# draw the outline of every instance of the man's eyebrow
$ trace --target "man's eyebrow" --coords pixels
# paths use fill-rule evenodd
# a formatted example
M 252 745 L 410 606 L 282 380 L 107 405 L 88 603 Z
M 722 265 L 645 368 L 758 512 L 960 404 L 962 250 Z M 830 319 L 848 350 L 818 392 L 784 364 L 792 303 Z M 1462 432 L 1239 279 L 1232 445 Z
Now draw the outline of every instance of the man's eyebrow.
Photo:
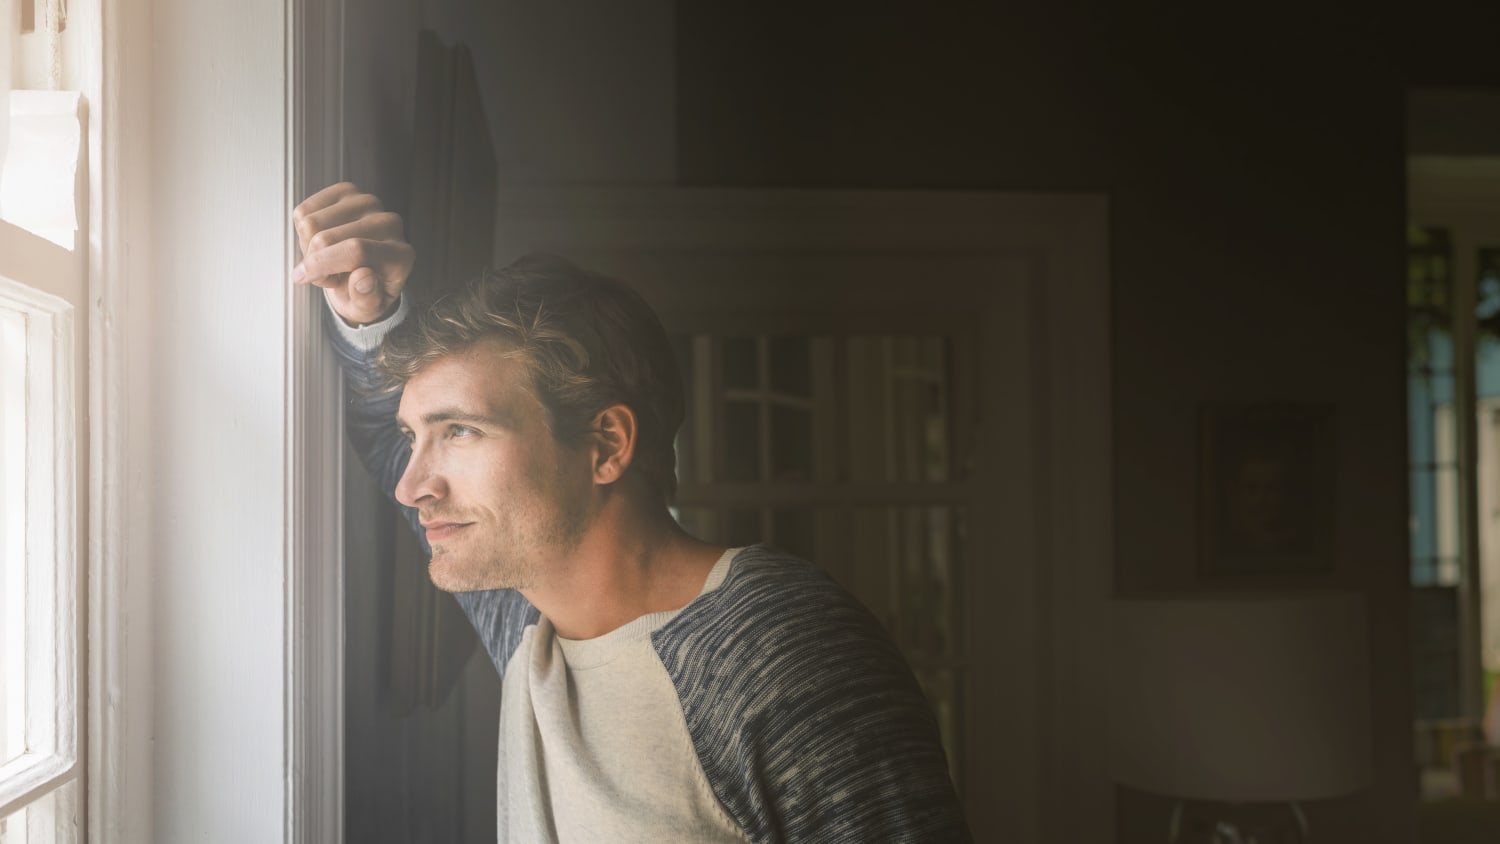
M 495 415 L 476 414 L 453 408 L 445 408 L 428 412 L 421 417 L 422 423 L 430 426 L 446 422 L 460 422 L 501 427 L 511 427 L 506 417 Z M 398 415 L 395 420 L 398 427 L 404 429 L 410 429 L 410 425 Z

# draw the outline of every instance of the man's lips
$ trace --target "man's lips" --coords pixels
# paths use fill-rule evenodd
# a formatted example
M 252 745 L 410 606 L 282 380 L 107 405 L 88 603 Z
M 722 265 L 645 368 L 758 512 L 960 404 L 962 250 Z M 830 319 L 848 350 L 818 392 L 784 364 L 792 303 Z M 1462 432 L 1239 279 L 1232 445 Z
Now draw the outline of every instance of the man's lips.
M 429 543 L 437 542 L 450 537 L 473 523 L 457 523 L 440 521 L 422 522 L 426 533 L 426 537 Z

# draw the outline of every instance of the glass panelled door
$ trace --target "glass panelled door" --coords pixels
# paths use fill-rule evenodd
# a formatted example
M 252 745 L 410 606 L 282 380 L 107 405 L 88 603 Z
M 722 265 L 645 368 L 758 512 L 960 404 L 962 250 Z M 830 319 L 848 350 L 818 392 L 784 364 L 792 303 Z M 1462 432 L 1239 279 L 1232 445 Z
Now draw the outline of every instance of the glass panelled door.
M 881 620 L 911 663 L 938 718 L 956 782 L 961 785 L 965 739 L 964 689 L 970 670 L 963 602 L 965 562 L 969 544 L 968 444 L 972 435 L 969 344 L 961 331 L 903 334 L 859 331 L 779 333 L 769 327 L 765 332 L 679 334 L 674 338 L 688 387 L 688 417 L 678 442 L 680 488 L 675 512 L 686 529 L 702 538 L 727 545 L 770 544 L 815 562 L 854 594 Z

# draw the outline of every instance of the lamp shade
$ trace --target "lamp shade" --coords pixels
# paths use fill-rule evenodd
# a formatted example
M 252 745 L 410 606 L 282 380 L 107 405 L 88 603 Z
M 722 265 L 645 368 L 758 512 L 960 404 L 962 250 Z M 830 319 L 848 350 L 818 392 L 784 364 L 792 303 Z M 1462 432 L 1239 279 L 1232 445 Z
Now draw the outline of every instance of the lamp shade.
M 1112 648 L 1109 706 L 1112 768 L 1115 780 L 1138 789 L 1181 798 L 1232 802 L 1295 801 L 1328 798 L 1356 792 L 1370 784 L 1372 763 L 1366 612 L 1362 595 L 1317 593 L 1296 596 L 1206 597 L 1114 601 L 1112 608 Z

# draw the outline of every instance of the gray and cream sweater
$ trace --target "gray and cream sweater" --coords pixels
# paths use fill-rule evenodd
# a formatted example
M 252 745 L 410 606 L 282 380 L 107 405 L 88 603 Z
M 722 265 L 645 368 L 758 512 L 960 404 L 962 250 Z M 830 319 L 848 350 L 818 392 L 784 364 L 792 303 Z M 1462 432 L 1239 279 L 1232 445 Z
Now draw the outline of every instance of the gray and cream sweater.
M 456 594 L 502 678 L 498 771 L 498 831 L 501 842 L 718 842 L 796 842 L 961 841 L 969 839 L 933 716 L 908 666 L 870 612 L 814 566 L 764 546 L 728 550 L 714 567 L 698 597 L 680 610 L 647 615 L 593 640 L 563 640 L 521 593 L 507 589 Z M 393 423 L 400 395 L 380 391 L 372 360 L 384 335 L 405 316 L 405 305 L 387 322 L 355 330 L 330 317 L 332 342 L 346 374 L 348 433 L 363 461 L 389 494 L 404 470 L 410 450 Z M 406 513 L 420 536 L 414 513 Z

